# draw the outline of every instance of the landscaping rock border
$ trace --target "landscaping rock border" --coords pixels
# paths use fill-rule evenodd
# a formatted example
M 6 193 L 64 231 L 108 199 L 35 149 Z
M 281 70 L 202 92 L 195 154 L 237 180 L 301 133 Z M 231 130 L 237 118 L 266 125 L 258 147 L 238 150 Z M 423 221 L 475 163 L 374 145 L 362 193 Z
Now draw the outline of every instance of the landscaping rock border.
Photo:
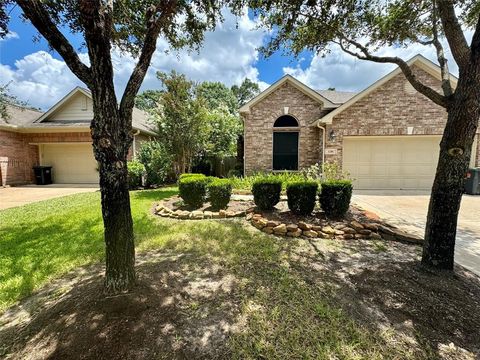
M 189 220 L 216 219 L 228 218 L 245 217 L 247 213 L 251 212 L 255 209 L 252 208 L 245 211 L 232 211 L 226 210 L 212 211 L 192 210 L 194 211 L 183 210 L 177 209 L 176 211 L 166 207 L 161 203 L 156 205 L 154 209 L 155 214 L 163 217 L 176 219 Z
M 246 219 L 256 228 L 268 234 L 291 237 L 319 238 L 345 240 L 355 239 L 390 240 L 418 244 L 424 243 L 422 239 L 414 235 L 408 234 L 394 227 L 379 221 L 370 221 L 346 220 L 328 221 L 323 225 L 316 225 L 307 223 L 303 221 L 288 224 L 277 221 L 267 219 L 260 212 L 251 212 L 246 215 Z

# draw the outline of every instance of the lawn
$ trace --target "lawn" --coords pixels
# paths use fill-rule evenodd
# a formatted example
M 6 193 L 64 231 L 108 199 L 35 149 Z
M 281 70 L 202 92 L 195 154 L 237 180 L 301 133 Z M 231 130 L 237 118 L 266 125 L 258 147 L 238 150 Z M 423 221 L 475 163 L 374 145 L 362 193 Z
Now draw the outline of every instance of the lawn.
M 137 248 L 137 270 L 140 283 L 133 293 L 106 299 L 102 294 L 102 261 L 104 257 L 99 193 L 81 194 L 42 202 L 0 212 L 0 301 L 3 310 L 24 299 L 0 318 L 0 354 L 16 358 L 72 358 L 134 358 L 333 359 L 429 359 L 451 354 L 456 359 L 473 359 L 477 355 L 480 287 L 477 279 L 461 271 L 451 278 L 423 271 L 417 267 L 419 248 L 397 243 L 354 241 L 342 243 L 325 240 L 285 239 L 266 235 L 250 227 L 242 220 L 182 221 L 158 218 L 149 213 L 153 202 L 176 193 L 174 188 L 132 192 L 131 197 Z M 68 272 L 73 283 L 60 282 Z M 36 299 L 37 308 L 28 304 L 28 299 Z

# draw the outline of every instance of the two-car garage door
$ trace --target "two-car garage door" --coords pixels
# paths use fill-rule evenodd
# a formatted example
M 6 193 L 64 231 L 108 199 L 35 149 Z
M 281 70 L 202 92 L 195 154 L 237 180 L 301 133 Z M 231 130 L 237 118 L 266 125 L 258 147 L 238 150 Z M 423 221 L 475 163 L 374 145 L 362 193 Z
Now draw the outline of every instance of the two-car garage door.
M 429 189 L 432 185 L 438 160 L 440 136 L 373 136 L 369 137 L 344 137 L 343 142 L 343 169 L 349 172 L 357 189 Z
M 53 181 L 56 183 L 70 183 L 74 184 L 91 183 L 98 184 L 99 180 L 99 174 L 97 168 L 97 163 L 94 157 L 91 143 L 70 143 L 68 144 L 40 144 L 40 154 L 41 164 L 52 166 Z

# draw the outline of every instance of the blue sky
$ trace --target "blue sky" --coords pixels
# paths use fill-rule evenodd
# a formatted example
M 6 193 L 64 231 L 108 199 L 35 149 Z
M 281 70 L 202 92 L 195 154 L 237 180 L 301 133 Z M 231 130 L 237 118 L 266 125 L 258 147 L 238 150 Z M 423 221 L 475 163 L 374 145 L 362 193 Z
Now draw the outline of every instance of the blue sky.
M 315 89 L 325 89 L 330 87 L 347 91 L 360 91 L 390 71 L 395 67 L 387 64 L 376 64 L 358 60 L 334 48 L 328 56 L 323 58 L 306 51 L 297 58 L 278 52 L 265 60 L 256 49 L 266 42 L 269 36 L 269 32 L 258 28 L 255 20 L 246 14 L 238 19 L 225 11 L 225 21 L 212 32 L 207 33 L 203 46 L 199 53 L 182 50 L 178 53 L 166 55 L 164 51 L 168 49 L 168 45 L 164 39 L 159 39 L 149 72 L 142 86 L 142 90 L 156 88 L 161 86 L 155 76 L 155 71 L 169 71 L 174 69 L 197 81 L 221 81 L 227 85 L 238 84 L 246 77 L 258 82 L 263 89 L 288 73 Z M 69 70 L 59 55 L 50 51 L 45 40 L 33 41 L 36 31 L 31 25 L 19 19 L 19 8 L 12 10 L 9 28 L 11 33 L 4 39 L 0 41 L 0 84 L 10 83 L 9 89 L 11 93 L 33 106 L 46 109 L 56 102 L 75 86 L 82 85 Z M 113 56 L 117 92 L 121 94 L 136 60 L 114 51 Z M 399 55 L 406 59 L 420 53 L 433 60 L 435 59 L 433 49 L 417 45 L 405 49 L 391 48 L 379 49 L 380 54 Z M 87 60 L 88 56 L 81 47 L 81 37 L 70 34 L 64 28 L 64 33 L 78 51 L 82 60 Z

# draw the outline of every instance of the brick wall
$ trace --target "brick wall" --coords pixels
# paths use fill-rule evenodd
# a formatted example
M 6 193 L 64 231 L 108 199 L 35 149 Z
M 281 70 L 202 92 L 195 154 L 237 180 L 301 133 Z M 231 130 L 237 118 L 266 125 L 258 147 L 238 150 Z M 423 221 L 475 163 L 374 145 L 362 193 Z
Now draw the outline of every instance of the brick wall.
M 39 155 L 38 154 L 38 146 L 34 145 L 29 145 L 29 143 L 22 134 L 14 132 L 0 130 L 0 186 L 30 183 L 34 180 L 33 175 L 32 167 L 38 164 Z
M 299 123 L 299 168 L 307 167 L 319 161 L 320 151 L 320 143 L 319 141 L 320 133 L 319 129 L 310 124 L 319 118 L 322 113 L 320 104 L 287 82 L 280 87 L 261 101 L 253 106 L 250 113 L 243 115 L 245 130 L 245 150 L 244 154 L 245 168 L 246 173 L 250 174 L 257 171 L 271 171 L 273 163 L 273 126 L 276 119 L 284 114 L 284 108 L 289 107 L 288 114 L 295 117 Z
M 399 74 L 333 118 L 332 124 L 327 126 L 327 149 L 334 149 L 338 152 L 334 155 L 326 153 L 326 161 L 335 161 L 342 164 L 342 145 L 344 136 L 393 135 L 408 135 L 408 127 L 414 128 L 411 136 L 418 135 L 442 135 L 447 117 L 445 109 L 435 104 L 423 95 L 414 90 L 403 75 Z M 418 67 L 414 67 L 414 71 L 418 79 L 441 92 L 440 81 Z M 330 141 L 328 135 L 332 129 L 336 136 L 335 141 Z M 477 147 L 477 163 L 478 167 L 480 154 L 480 147 Z

